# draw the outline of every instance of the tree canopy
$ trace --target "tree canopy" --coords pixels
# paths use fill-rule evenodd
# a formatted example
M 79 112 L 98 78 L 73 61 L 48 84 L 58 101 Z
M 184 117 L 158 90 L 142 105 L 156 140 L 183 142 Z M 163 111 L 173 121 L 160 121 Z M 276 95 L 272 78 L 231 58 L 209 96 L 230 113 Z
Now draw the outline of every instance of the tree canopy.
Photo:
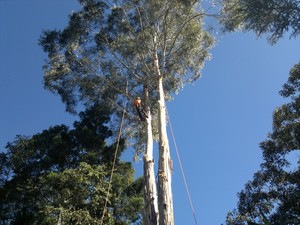
M 300 196 L 300 160 L 299 156 L 300 144 L 300 62 L 291 69 L 288 82 L 284 84 L 280 94 L 284 97 L 289 98 L 291 101 L 275 109 L 273 116 L 273 131 L 269 134 L 267 139 L 260 144 L 262 150 L 264 162 L 262 163 L 261 168 L 254 176 L 253 180 L 248 182 L 243 190 L 239 193 L 239 201 L 237 209 L 227 215 L 227 225 L 268 225 L 272 224 L 277 225 L 292 225 L 300 223 L 300 206 L 299 202 Z M 293 159 L 297 159 L 297 162 L 293 162 Z
M 180 0 L 172 1 L 161 0 L 157 1 L 115 1 L 81 0 L 82 9 L 71 14 L 68 26 L 62 30 L 50 30 L 44 32 L 40 39 L 40 44 L 48 55 L 48 60 L 44 67 L 45 74 L 44 83 L 46 88 L 60 95 L 67 106 L 67 110 L 72 112 L 79 100 L 86 104 L 97 102 L 109 104 L 118 111 L 117 105 L 121 105 L 128 100 L 132 101 L 135 96 L 143 96 L 143 88 L 147 87 L 149 91 L 150 105 L 157 104 L 158 97 L 157 90 L 157 79 L 153 65 L 153 51 L 156 44 L 158 52 L 159 64 L 162 72 L 166 97 L 180 90 L 185 82 L 190 82 L 200 77 L 202 65 L 209 56 L 209 50 L 213 43 L 213 39 L 208 32 L 203 29 L 203 21 L 204 13 L 199 7 L 195 8 L 196 2 L 191 0 L 185 1 Z M 126 112 L 132 112 L 132 107 L 128 107 Z M 152 111 L 155 115 L 155 107 L 151 107 Z
M 268 39 L 271 44 L 276 43 L 286 33 L 290 35 L 290 37 L 296 37 L 300 35 L 300 26 L 299 22 L 300 18 L 300 0 L 250 0 L 252 1 L 244 0 L 222 0 L 221 22 L 224 26 L 225 30 L 229 31 L 233 31 L 237 29 L 252 30 L 259 36 L 265 34 L 269 35 Z
M 123 113 L 126 112 L 125 122 L 126 126 L 122 134 L 128 142 L 132 139 L 136 153 L 144 153 L 145 173 L 147 197 L 145 204 L 148 208 L 148 217 L 153 222 L 147 221 L 151 224 L 157 224 L 159 214 L 159 224 L 173 224 L 173 206 L 171 189 L 170 154 L 166 128 L 167 123 L 165 101 L 169 99 L 185 85 L 198 79 L 205 61 L 209 58 L 209 50 L 213 44 L 213 38 L 203 27 L 203 23 L 205 14 L 197 1 L 191 0 L 131 0 L 127 1 L 79 0 L 82 9 L 71 14 L 68 26 L 60 31 L 55 30 L 44 31 L 40 39 L 40 44 L 48 55 L 48 59 L 44 67 L 44 86 L 51 91 L 60 95 L 69 112 L 75 112 L 78 101 L 86 106 L 98 102 L 112 109 L 114 122 L 121 118 L 123 123 Z M 144 126 L 136 119 L 131 102 L 138 96 L 142 97 L 147 116 Z M 158 181 L 158 194 L 156 197 L 156 187 L 153 163 L 153 140 L 158 140 L 159 144 Z M 159 213 L 156 213 L 157 197 L 160 201 L 158 205 Z
M 0 224 L 99 224 L 105 206 L 114 155 L 117 143 L 108 144 L 112 136 L 112 131 L 105 125 L 109 120 L 108 112 L 99 108 L 99 106 L 95 106 L 80 114 L 80 121 L 74 122 L 74 129 L 70 129 L 64 125 L 54 126 L 30 137 L 19 136 L 12 142 L 8 143 L 6 152 L 0 154 L 0 175 L 1 179 L 0 188 Z M 120 156 L 124 149 L 124 140 L 121 140 L 110 191 L 108 196 L 107 209 L 104 219 L 103 224 L 114 224 L 123 225 L 141 221 L 143 201 L 143 179 L 134 180 L 134 171 L 131 164 L 120 160 Z

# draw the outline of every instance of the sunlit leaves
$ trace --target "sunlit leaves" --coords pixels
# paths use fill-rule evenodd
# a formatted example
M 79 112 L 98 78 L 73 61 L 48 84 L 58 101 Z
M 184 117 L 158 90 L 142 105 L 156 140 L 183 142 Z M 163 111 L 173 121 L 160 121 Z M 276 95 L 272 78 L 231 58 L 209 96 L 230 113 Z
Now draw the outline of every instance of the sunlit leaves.
M 205 61 L 209 59 L 209 50 L 212 46 L 214 41 L 210 34 L 203 28 L 204 14 L 196 1 L 171 1 L 161 0 L 149 1 L 137 0 L 117 2 L 101 1 L 79 1 L 83 7 L 78 11 L 71 14 L 68 26 L 60 31 L 45 31 L 40 38 L 40 44 L 48 55 L 47 61 L 44 67 L 44 84 L 47 89 L 60 95 L 66 106 L 67 111 L 74 113 L 78 104 L 88 106 L 96 102 L 111 108 L 114 115 L 110 118 L 115 126 L 121 114 L 122 109 L 126 109 L 125 126 L 131 127 L 122 133 L 129 143 L 133 142 L 138 154 L 144 150 L 144 134 L 138 121 L 131 103 L 136 96 L 143 96 L 145 87 L 149 92 L 149 104 L 153 117 L 154 135 L 156 135 L 157 102 L 158 98 L 157 87 L 157 78 L 154 71 L 153 64 L 154 36 L 157 37 L 159 64 L 162 73 L 166 100 L 170 99 L 183 88 L 185 84 L 197 80 L 201 75 L 201 70 Z
M 64 102 L 70 107 L 66 108 L 72 111 L 78 100 L 83 101 L 93 98 L 97 95 L 101 100 L 105 97 L 102 92 L 112 87 L 100 86 L 93 80 L 85 78 L 96 75 L 102 84 L 104 79 L 109 81 L 103 83 L 109 83 L 112 77 L 103 75 L 107 72 L 117 74 L 118 78 L 127 81 L 130 89 L 135 93 L 139 93 L 146 84 L 151 89 L 156 89 L 156 80 L 153 69 L 153 38 L 155 34 L 158 38 L 160 63 L 164 78 L 166 94 L 169 95 L 181 89 L 186 82 L 196 80 L 200 75 L 200 71 L 205 60 L 209 58 L 208 50 L 213 45 L 213 39 L 203 28 L 203 15 L 201 11 L 195 9 L 196 1 L 128 1 L 109 6 L 103 1 L 80 1 L 83 6 L 82 10 L 72 13 L 69 24 L 63 31 L 46 31 L 41 38 L 40 43 L 48 54 L 48 63 L 45 67 L 45 86 L 51 90 L 60 94 Z M 81 85 L 91 82 L 95 85 L 87 85 L 92 89 L 98 89 L 98 91 L 85 92 Z M 149 97 L 155 100 L 155 94 Z M 121 85 L 115 86 L 120 89 Z M 83 68 L 88 68 L 84 72 Z M 82 82 L 83 78 L 87 82 Z
M 299 14 L 300 16 L 300 4 L 299 0 L 250 0 L 252 1 L 244 0 L 226 0 L 222 2 L 222 9 L 221 22 L 224 26 L 225 30 L 232 31 L 240 28 L 246 30 L 251 30 L 255 31 L 258 36 L 265 34 L 269 35 L 268 39 L 271 44 L 277 43 L 278 39 L 282 38 L 285 33 L 289 33 L 291 37 L 296 37 L 300 35 Z

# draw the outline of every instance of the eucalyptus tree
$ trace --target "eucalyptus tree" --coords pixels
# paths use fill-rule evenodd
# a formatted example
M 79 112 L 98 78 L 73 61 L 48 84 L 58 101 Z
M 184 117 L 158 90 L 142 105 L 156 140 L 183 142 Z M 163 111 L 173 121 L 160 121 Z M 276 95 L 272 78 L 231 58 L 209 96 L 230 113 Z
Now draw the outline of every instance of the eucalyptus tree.
M 203 21 L 205 14 L 196 0 L 176 0 L 172 1 L 162 0 L 102 1 L 98 0 L 79 0 L 82 10 L 71 14 L 68 26 L 63 30 L 45 31 L 41 37 L 40 43 L 49 56 L 44 68 L 45 74 L 44 79 L 46 88 L 60 95 L 68 110 L 73 113 L 78 102 L 89 105 L 94 102 L 98 102 L 114 109 L 114 122 L 121 120 L 123 112 L 126 116 L 124 120 L 126 127 L 123 132 L 123 136 L 133 141 L 138 153 L 144 152 L 145 199 L 147 224 L 174 224 L 171 184 L 171 161 L 166 126 L 167 122 L 165 100 L 171 99 L 173 95 L 183 88 L 184 84 L 195 81 L 200 77 L 203 64 L 209 57 L 209 50 L 213 44 L 213 39 L 203 27 Z M 146 122 L 142 125 L 135 115 L 130 102 L 137 96 L 142 96 L 147 115 Z M 153 153 L 153 140 L 159 140 L 158 185 L 158 192 L 156 188 Z
M 237 29 L 252 30 L 259 36 L 265 34 L 269 35 L 268 39 L 271 44 L 276 43 L 286 32 L 292 37 L 296 37 L 300 35 L 300 27 L 299 23 L 300 17 L 300 0 L 250 0 L 252 1 L 244 0 L 222 0 L 221 22 L 224 26 L 225 30 L 229 31 L 233 31 Z
M 239 194 L 239 201 L 237 209 L 227 215 L 227 225 L 267 225 L 269 224 L 292 225 L 300 223 L 300 206 L 299 202 L 300 192 L 300 160 L 299 156 L 300 144 L 300 63 L 297 63 L 291 70 L 288 82 L 283 85 L 283 90 L 279 93 L 284 97 L 289 98 L 290 102 L 284 104 L 276 109 L 273 114 L 273 131 L 269 134 L 267 139 L 260 144 L 263 154 L 263 162 L 259 171 L 255 174 L 253 179 L 246 184 L 244 189 Z

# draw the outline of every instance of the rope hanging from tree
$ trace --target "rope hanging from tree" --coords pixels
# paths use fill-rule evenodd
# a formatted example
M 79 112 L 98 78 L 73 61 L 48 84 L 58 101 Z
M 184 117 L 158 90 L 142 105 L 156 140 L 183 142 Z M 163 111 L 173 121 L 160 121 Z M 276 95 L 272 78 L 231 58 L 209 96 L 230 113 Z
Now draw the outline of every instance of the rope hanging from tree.
M 176 155 L 179 163 L 180 168 L 184 183 L 185 187 L 188 197 L 190 205 L 194 219 L 196 225 L 198 225 L 198 224 L 194 208 L 191 196 L 189 190 L 188 185 L 187 183 L 185 174 L 183 168 L 177 145 L 175 137 L 172 126 L 169 114 L 167 108 L 166 111 L 170 127 L 170 130 L 172 137 L 174 145 L 176 151 Z
M 125 115 L 126 111 L 125 108 L 123 108 L 122 115 L 120 123 L 118 135 L 117 139 L 117 143 L 114 155 L 114 157 L 111 172 L 110 179 L 109 181 L 107 193 L 103 210 L 102 216 L 100 221 L 100 225 L 104 224 L 103 223 L 104 218 L 107 211 L 107 205 L 110 192 L 112 181 L 114 171 L 117 157 L 117 155 L 119 148 L 120 142 L 123 126 Z M 128 90 L 126 85 L 126 94 Z
M 106 213 L 107 209 L 106 211 L 109 196 L 111 187 L 112 180 L 115 166 L 117 155 L 119 147 L 123 125 L 125 114 L 125 110 L 123 110 L 122 117 L 120 124 L 119 132 L 118 135 L 116 148 L 113 161 L 109 183 L 106 197 L 103 211 L 102 216 L 100 221 L 100 225 L 104 224 L 103 223 L 104 217 Z

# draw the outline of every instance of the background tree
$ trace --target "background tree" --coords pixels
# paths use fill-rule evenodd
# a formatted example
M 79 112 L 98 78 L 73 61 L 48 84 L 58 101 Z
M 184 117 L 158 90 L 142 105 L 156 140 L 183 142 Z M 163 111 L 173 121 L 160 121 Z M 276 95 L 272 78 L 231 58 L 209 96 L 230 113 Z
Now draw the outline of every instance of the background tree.
M 158 224 L 157 208 L 159 208 L 160 224 L 173 224 L 173 207 L 171 187 L 170 154 L 166 128 L 166 118 L 165 99 L 170 99 L 171 95 L 179 91 L 185 83 L 193 81 L 200 77 L 200 72 L 205 60 L 209 58 L 208 50 L 213 44 L 212 38 L 203 28 L 203 19 L 205 15 L 196 1 L 189 0 L 185 1 L 180 0 L 170 1 L 164 0 L 146 1 L 142 0 L 122 1 L 110 1 L 80 0 L 83 9 L 71 14 L 69 24 L 63 31 L 45 31 L 40 42 L 48 56 L 48 60 L 45 66 L 45 87 L 60 95 L 67 106 L 67 110 L 73 112 L 78 101 L 88 105 L 97 101 L 110 106 L 115 112 L 113 119 L 120 119 L 122 110 L 126 110 L 126 128 L 123 134 L 126 140 L 134 140 L 137 152 L 145 152 L 144 163 L 144 174 L 146 187 L 145 201 L 147 208 L 147 224 Z M 145 126 L 141 125 L 134 114 L 131 104 L 122 104 L 132 100 L 136 96 L 142 96 L 147 115 Z M 153 138 L 157 137 L 157 132 L 159 139 L 158 191 L 159 205 L 157 201 L 155 177 L 153 162 Z
M 51 127 L 47 130 L 29 137 L 17 136 L 14 142 L 8 143 L 6 152 L 0 154 L 1 166 L 0 175 L 1 179 L 0 192 L 0 224 L 99 224 L 103 212 L 108 190 L 108 184 L 111 174 L 112 164 L 116 147 L 116 142 L 108 146 L 107 141 L 112 138 L 112 131 L 105 125 L 109 120 L 108 111 L 100 110 L 99 106 L 95 106 L 79 114 L 81 120 L 74 123 L 74 129 L 70 130 L 67 126 L 63 125 Z M 124 149 L 124 141 L 121 140 L 114 173 L 109 198 L 107 205 L 108 210 L 104 218 L 104 224 L 131 224 L 141 220 L 143 201 L 142 193 L 143 189 L 143 179 L 134 180 L 134 171 L 130 163 L 122 162 L 119 158 Z
M 228 214 L 227 221 L 228 224 L 247 224 L 251 225 L 264 224 L 295 224 L 299 223 L 299 204 L 294 200 L 299 198 L 299 159 L 297 168 L 288 170 L 289 163 L 286 158 L 290 152 L 299 150 L 299 73 L 299 63 L 292 68 L 288 82 L 284 85 L 280 95 L 287 97 L 291 97 L 292 102 L 284 105 L 274 111 L 273 118 L 273 131 L 267 140 L 261 143 L 261 148 L 263 151 L 264 162 L 261 166 L 261 170 L 254 175 L 253 181 L 249 181 L 246 185 L 243 191 L 239 193 L 239 199 L 238 208 Z M 268 40 L 271 44 L 275 44 L 285 33 L 289 33 L 291 37 L 297 37 L 300 33 L 299 19 L 300 5 L 299 0 L 283 1 L 274 0 L 270 1 L 254 0 L 256 1 L 232 0 L 224 0 L 222 4 L 221 18 L 220 21 L 224 26 L 225 31 L 233 31 L 238 29 L 255 31 L 258 37 L 264 34 L 269 35 Z
M 239 193 L 239 201 L 237 209 L 229 213 L 227 219 L 227 224 L 232 225 L 242 225 L 246 224 L 251 225 L 263 224 L 286 225 L 300 224 L 300 205 L 299 201 L 300 195 L 300 161 L 299 154 L 294 154 L 300 150 L 300 62 L 292 68 L 287 84 L 285 83 L 280 93 L 283 97 L 290 98 L 290 102 L 283 105 L 275 110 L 273 116 L 273 131 L 268 135 L 268 139 L 260 144 L 263 154 L 264 163 L 261 166 L 261 170 L 255 174 L 253 180 L 247 183 L 244 190 Z M 298 163 L 289 160 L 296 158 Z
M 300 0 L 254 0 L 250 1 L 244 0 L 222 0 L 221 24 L 223 24 L 226 31 L 233 31 L 237 29 L 241 29 L 247 31 L 252 30 L 259 36 L 265 34 L 269 35 L 268 39 L 271 44 L 276 43 L 286 32 L 292 37 L 296 37 L 300 35 L 300 26 L 299 22 L 300 18 Z

